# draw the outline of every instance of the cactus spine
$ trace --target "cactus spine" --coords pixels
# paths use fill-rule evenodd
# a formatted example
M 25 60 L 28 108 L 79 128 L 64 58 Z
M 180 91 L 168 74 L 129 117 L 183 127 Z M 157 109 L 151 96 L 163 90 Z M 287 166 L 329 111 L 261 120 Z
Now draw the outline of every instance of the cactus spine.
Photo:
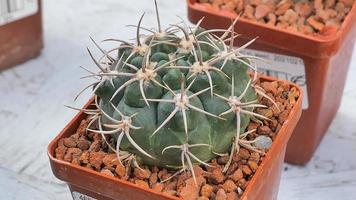
M 228 29 L 205 30 L 199 26 L 203 19 L 194 28 L 183 23 L 172 25 L 163 31 L 160 21 L 156 2 L 155 1 L 158 26 L 157 30 L 142 28 L 143 14 L 136 27 L 136 44 L 117 39 L 109 39 L 104 41 L 120 43 L 117 47 L 108 51 L 104 50 L 92 39 L 95 45 L 103 55 L 100 59 L 96 60 L 88 48 L 88 52 L 100 72 L 94 72 L 84 68 L 90 73 L 87 77 L 97 80 L 83 90 L 92 87 L 95 95 L 96 110 L 83 110 L 90 115 L 89 131 L 104 135 L 109 134 L 115 137 L 117 141 L 116 148 L 111 147 L 118 155 L 120 161 L 133 161 L 138 168 L 138 163 L 163 167 L 179 168 L 179 172 L 185 170 L 191 170 L 194 178 L 193 164 L 208 165 L 207 162 L 220 155 L 230 154 L 230 162 L 234 153 L 239 151 L 240 146 L 259 152 L 258 148 L 254 147 L 251 142 L 246 140 L 247 135 L 254 131 L 244 132 L 251 118 L 269 120 L 253 111 L 257 108 L 266 107 L 258 103 L 257 93 L 266 96 L 261 89 L 254 85 L 255 78 L 250 78 L 249 71 L 256 73 L 256 69 L 249 60 L 254 57 L 243 55 L 239 52 L 255 40 L 235 49 L 231 48 L 237 35 L 234 31 L 236 19 Z M 142 38 L 141 31 L 147 31 L 148 35 Z M 215 32 L 221 32 L 222 36 L 216 36 Z

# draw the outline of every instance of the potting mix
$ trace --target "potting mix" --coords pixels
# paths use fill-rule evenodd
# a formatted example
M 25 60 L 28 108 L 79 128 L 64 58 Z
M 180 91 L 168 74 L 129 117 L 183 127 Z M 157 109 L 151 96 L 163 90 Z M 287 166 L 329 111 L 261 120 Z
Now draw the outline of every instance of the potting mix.
M 204 166 L 194 165 L 193 167 L 197 182 L 196 186 L 191 172 L 185 171 L 173 177 L 180 170 L 169 168 L 143 165 L 135 166 L 133 155 L 127 155 L 126 159 L 122 165 L 117 156 L 117 152 L 111 147 L 115 147 L 117 143 L 116 138 L 109 136 L 105 136 L 105 140 L 100 134 L 86 130 L 91 120 L 89 115 L 87 119 L 82 121 L 76 133 L 67 138 L 61 139 L 55 151 L 56 158 L 70 163 L 94 170 L 103 174 L 123 180 L 131 182 L 145 188 L 149 188 L 155 191 L 187 199 L 225 199 L 232 200 L 237 199 L 242 196 L 244 191 L 261 163 L 267 150 L 258 152 L 249 150 L 248 148 L 241 147 L 238 153 L 235 153 L 228 168 L 224 171 L 226 165 L 230 159 L 228 155 L 222 155 L 206 163 L 211 166 Z M 245 131 L 253 131 L 253 133 L 247 135 L 245 141 L 253 141 L 259 136 L 266 136 L 274 140 L 294 105 L 300 93 L 295 88 L 281 82 L 264 82 L 259 84 L 276 103 L 279 108 L 279 110 L 267 99 L 262 96 L 259 96 L 260 103 L 270 108 L 258 108 L 255 112 L 270 119 L 259 122 L 250 121 Z
M 225 10 L 233 11 L 239 14 L 244 18 L 279 28 L 310 35 L 327 35 L 334 34 L 341 25 L 345 17 L 351 9 L 354 2 L 354 0 L 199 0 L 200 3 L 208 3 L 215 7 Z

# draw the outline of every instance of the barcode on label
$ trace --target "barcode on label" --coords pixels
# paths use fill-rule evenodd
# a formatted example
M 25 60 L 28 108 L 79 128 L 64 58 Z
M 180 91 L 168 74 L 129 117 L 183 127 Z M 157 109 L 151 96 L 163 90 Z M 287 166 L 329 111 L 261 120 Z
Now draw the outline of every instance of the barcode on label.
M 258 60 L 254 60 L 259 72 L 269 76 L 284 80 L 288 80 L 294 83 L 300 85 L 304 92 L 303 109 L 307 109 L 309 106 L 307 90 L 307 83 L 306 78 L 304 61 L 300 58 L 267 52 L 249 49 L 245 49 L 240 52 L 245 55 L 248 55 L 264 59 L 264 61 Z
M 0 0 L 0 15 L 6 15 L 22 8 L 23 6 L 23 2 L 19 0 Z
M 38 4 L 37 0 L 0 0 L 0 26 L 9 23 L 26 17 L 35 14 L 38 10 Z
M 258 68 L 259 72 L 264 74 L 268 76 L 275 77 L 282 80 L 288 80 L 296 84 L 297 84 L 302 87 L 306 86 L 306 80 L 305 75 L 294 75 L 290 73 L 279 71 L 268 69 Z
M 83 194 L 75 191 L 73 192 L 72 193 L 73 200 L 98 200 L 94 198 Z

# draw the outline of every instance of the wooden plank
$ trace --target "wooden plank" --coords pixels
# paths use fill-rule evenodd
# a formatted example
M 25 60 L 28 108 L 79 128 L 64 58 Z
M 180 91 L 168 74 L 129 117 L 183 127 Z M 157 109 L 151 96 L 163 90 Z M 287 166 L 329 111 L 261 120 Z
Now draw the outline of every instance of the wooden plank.
M 53 182 L 49 181 L 42 181 L 36 177 L 20 174 L 15 173 L 6 169 L 0 168 L 0 199 L 5 200 L 24 200 L 22 199 L 31 200 L 39 200 L 43 199 L 60 200 L 71 199 L 70 193 L 65 184 L 58 181 Z
M 282 179 L 280 192 L 279 199 L 284 200 L 284 199 L 293 200 L 332 200 L 336 199 L 349 200 L 354 200 L 356 192 L 355 193 L 356 183 L 356 170 L 352 170 L 350 171 L 341 171 L 334 173 L 318 174 L 310 175 L 306 176 L 301 179 L 296 178 L 292 178 Z

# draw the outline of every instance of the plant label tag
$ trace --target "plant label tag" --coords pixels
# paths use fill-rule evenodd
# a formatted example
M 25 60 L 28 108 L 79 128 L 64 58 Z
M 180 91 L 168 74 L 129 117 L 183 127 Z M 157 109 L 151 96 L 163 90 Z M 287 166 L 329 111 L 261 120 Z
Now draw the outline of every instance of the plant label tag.
M 38 9 L 39 9 L 38 0 L 0 0 L 0 26 L 7 24 L 14 21 L 19 20 L 37 13 Z
M 80 193 L 75 191 L 73 192 L 72 193 L 73 200 L 98 200 L 94 198 Z
M 275 77 L 283 80 L 287 80 L 299 85 L 303 89 L 304 95 L 303 104 L 302 106 L 305 111 L 309 106 L 307 88 L 307 84 L 305 70 L 305 66 L 304 62 L 301 58 L 289 56 L 273 53 L 255 50 L 249 49 L 245 49 L 241 51 L 242 54 L 247 55 L 254 56 L 265 60 L 254 59 L 250 59 L 255 63 L 257 67 L 259 72 L 269 76 Z

